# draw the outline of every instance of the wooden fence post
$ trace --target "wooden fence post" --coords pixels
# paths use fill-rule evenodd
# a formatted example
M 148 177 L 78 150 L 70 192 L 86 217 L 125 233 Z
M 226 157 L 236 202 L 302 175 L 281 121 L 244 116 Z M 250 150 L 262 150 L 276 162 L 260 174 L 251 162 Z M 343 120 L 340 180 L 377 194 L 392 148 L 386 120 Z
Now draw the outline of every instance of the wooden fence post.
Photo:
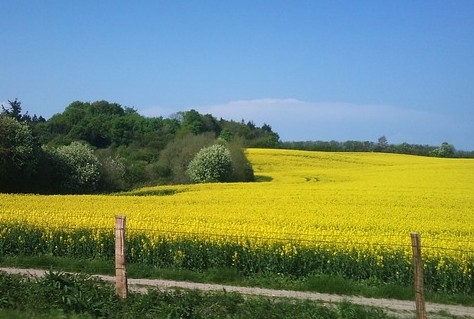
M 426 319 L 426 315 L 424 295 L 424 286 L 423 267 L 421 255 L 421 241 L 419 233 L 411 233 L 411 237 L 413 256 L 414 280 L 417 319 Z
M 116 295 L 123 299 L 127 298 L 128 291 L 127 276 L 126 272 L 125 251 L 125 236 L 126 216 L 115 216 L 115 261 L 116 283 Z

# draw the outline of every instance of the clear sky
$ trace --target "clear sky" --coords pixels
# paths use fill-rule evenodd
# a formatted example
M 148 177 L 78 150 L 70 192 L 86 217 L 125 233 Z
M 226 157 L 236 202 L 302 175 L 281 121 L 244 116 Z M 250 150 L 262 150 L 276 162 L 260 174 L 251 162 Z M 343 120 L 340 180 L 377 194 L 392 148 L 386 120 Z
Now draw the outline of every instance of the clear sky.
M 438 145 L 445 141 L 462 150 L 474 150 L 474 0 L 346 1 L 243 1 L 106 1 L 50 1 L 0 0 L 0 103 L 19 98 L 24 110 L 48 118 L 63 111 L 71 102 L 104 100 L 135 108 L 142 115 L 167 117 L 176 112 L 192 109 L 226 119 L 253 121 L 256 125 L 269 124 L 284 140 L 362 140 L 375 141 L 384 134 L 390 143 L 407 143 Z

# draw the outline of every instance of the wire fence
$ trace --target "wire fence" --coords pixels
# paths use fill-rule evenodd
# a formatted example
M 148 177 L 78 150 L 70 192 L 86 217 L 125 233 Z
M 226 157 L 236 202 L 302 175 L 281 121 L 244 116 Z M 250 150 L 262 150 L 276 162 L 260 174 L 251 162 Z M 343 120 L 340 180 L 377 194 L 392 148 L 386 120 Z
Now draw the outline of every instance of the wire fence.
M 410 233 L 405 234 L 368 232 L 349 238 L 342 233 L 326 234 L 313 233 L 315 238 L 309 238 L 308 234 L 285 232 L 268 232 L 261 234 L 256 231 L 244 231 L 237 227 L 222 228 L 205 225 L 202 230 L 196 229 L 190 231 L 173 230 L 173 225 L 183 226 L 183 223 L 165 223 L 151 227 L 136 227 L 126 228 L 126 259 L 128 263 L 147 265 L 159 268 L 185 269 L 201 271 L 212 268 L 232 268 L 244 275 L 267 272 L 295 277 L 311 275 L 316 273 L 340 276 L 356 280 L 376 280 L 408 285 L 413 281 Z M 88 228 L 72 225 L 57 227 L 44 226 L 38 227 L 24 223 L 6 225 L 0 222 L 0 256 L 33 256 L 39 259 L 49 256 L 58 256 L 70 259 L 62 263 L 56 262 L 46 266 L 53 270 L 69 271 L 78 267 L 75 260 L 79 263 L 88 260 L 84 265 L 85 271 L 114 274 L 114 226 Z M 474 293 L 474 239 L 466 238 L 455 239 L 423 233 L 421 246 L 427 285 L 431 290 Z M 29 266 L 21 263 L 21 258 L 17 258 L 18 267 Z M 103 224 L 103 218 L 97 218 L 97 224 Z
M 127 237 L 134 236 L 138 234 L 145 234 L 153 238 L 162 237 L 198 238 L 205 239 L 226 239 L 222 241 L 240 240 L 264 242 L 273 242 L 284 243 L 307 246 L 322 244 L 331 245 L 351 245 L 355 247 L 366 246 L 384 248 L 388 250 L 405 249 L 410 250 L 410 240 L 409 233 L 400 234 L 377 232 L 362 232 L 355 238 L 342 238 L 343 231 L 339 233 L 331 234 L 314 232 L 313 234 L 303 233 L 284 232 L 276 231 L 272 232 L 266 231 L 264 235 L 260 234 L 258 230 L 251 230 L 239 228 L 226 227 L 226 228 L 207 225 L 200 231 L 170 230 L 175 226 L 186 226 L 186 223 L 159 222 L 159 225 L 152 228 L 136 227 L 127 227 Z M 422 233 L 422 246 L 423 250 L 428 250 L 474 254 L 474 233 L 470 238 L 464 237 L 448 238 L 437 235 L 432 236 L 428 233 Z M 59 231 L 73 233 L 83 231 L 90 231 L 93 233 L 108 233 L 112 234 L 115 230 L 111 222 L 111 227 L 86 227 L 71 225 L 62 225 L 58 227 L 46 226 L 39 227 L 48 233 Z M 89 217 L 88 220 L 98 220 L 97 224 L 102 224 L 103 218 L 94 218 Z M 71 215 L 71 220 L 81 219 L 81 215 Z M 19 225 L 29 224 L 27 223 L 16 223 Z M 315 238 L 309 238 L 312 234 Z M 431 244 L 423 244 L 428 241 Z

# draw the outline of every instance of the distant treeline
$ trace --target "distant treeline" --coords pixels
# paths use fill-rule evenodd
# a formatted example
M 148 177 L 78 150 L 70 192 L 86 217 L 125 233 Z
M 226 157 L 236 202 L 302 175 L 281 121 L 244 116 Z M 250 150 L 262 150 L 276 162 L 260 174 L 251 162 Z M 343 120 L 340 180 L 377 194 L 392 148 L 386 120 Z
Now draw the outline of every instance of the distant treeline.
M 279 145 L 280 148 L 302 150 L 317 151 L 340 152 L 378 152 L 404 154 L 413 155 L 443 157 L 468 158 L 474 158 L 474 151 L 468 151 L 456 150 L 453 145 L 445 142 L 438 146 L 405 143 L 397 144 L 389 144 L 383 135 L 377 142 L 365 141 L 347 141 L 343 142 L 335 141 L 299 141 L 281 142 Z
M 364 142 L 352 141 L 340 142 L 332 141 L 282 142 L 278 134 L 272 130 L 271 126 L 265 123 L 260 127 L 251 121 L 235 121 L 216 118 L 210 114 L 201 114 L 195 110 L 179 112 L 167 118 L 142 116 L 134 109 L 105 101 L 87 102 L 75 101 L 65 108 L 64 112 L 56 114 L 47 120 L 41 116 L 22 113 L 21 102 L 16 99 L 3 106 L 0 115 L 0 192 L 71 193 L 85 193 L 119 191 L 147 185 L 178 183 L 189 183 L 190 179 L 186 171 L 190 162 L 200 150 L 217 143 L 225 144 L 231 154 L 233 170 L 231 181 L 252 181 L 253 170 L 244 153 L 244 148 L 279 148 L 320 151 L 383 152 L 444 157 L 474 157 L 474 152 L 456 151 L 452 145 L 445 143 L 439 146 L 417 145 L 404 143 L 397 145 L 389 144 L 385 136 L 380 137 L 377 142 Z

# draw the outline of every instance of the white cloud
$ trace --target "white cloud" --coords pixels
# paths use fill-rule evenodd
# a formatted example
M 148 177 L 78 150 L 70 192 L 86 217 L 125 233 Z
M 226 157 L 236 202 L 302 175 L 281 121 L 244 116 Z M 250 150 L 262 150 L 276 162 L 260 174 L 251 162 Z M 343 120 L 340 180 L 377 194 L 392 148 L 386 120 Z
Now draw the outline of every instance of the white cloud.
M 216 117 L 226 119 L 252 121 L 259 125 L 266 123 L 272 126 L 273 130 L 280 134 L 281 139 L 286 141 L 295 140 L 366 140 L 375 141 L 379 136 L 386 135 L 390 142 L 397 143 L 401 142 L 420 143 L 424 140 L 428 143 L 432 143 L 434 136 L 433 124 L 438 123 L 443 118 L 439 114 L 409 109 L 400 108 L 384 105 L 376 105 L 370 104 L 366 105 L 338 102 L 307 102 L 295 99 L 258 99 L 254 100 L 243 100 L 197 108 L 200 113 L 209 113 Z
M 377 141 L 378 137 L 385 135 L 390 143 L 407 143 L 438 145 L 453 135 L 453 130 L 457 130 L 455 121 L 444 115 L 436 113 L 385 105 L 367 104 L 358 104 L 339 102 L 307 102 L 292 98 L 282 99 L 265 98 L 261 99 L 232 101 L 227 103 L 197 107 L 194 108 L 202 114 L 212 114 L 214 117 L 237 121 L 252 121 L 257 125 L 269 124 L 280 136 L 283 141 L 328 140 L 344 141 L 348 140 L 371 141 Z M 177 111 L 166 108 L 160 107 L 147 110 L 143 114 L 150 116 L 168 116 Z M 451 143 L 456 141 L 447 141 Z
M 360 105 L 348 103 L 330 102 L 322 102 L 316 103 L 306 102 L 295 99 L 259 99 L 255 100 L 249 100 L 233 101 L 228 103 L 197 108 L 199 112 L 210 113 L 216 116 L 220 116 L 231 119 L 248 118 L 255 120 L 263 120 L 268 122 L 272 119 L 277 121 L 290 119 L 303 120 L 303 121 L 311 119 L 316 120 L 347 121 L 362 120 L 375 120 L 394 116 L 396 117 L 412 115 L 421 116 L 420 112 L 404 110 L 382 105 Z

